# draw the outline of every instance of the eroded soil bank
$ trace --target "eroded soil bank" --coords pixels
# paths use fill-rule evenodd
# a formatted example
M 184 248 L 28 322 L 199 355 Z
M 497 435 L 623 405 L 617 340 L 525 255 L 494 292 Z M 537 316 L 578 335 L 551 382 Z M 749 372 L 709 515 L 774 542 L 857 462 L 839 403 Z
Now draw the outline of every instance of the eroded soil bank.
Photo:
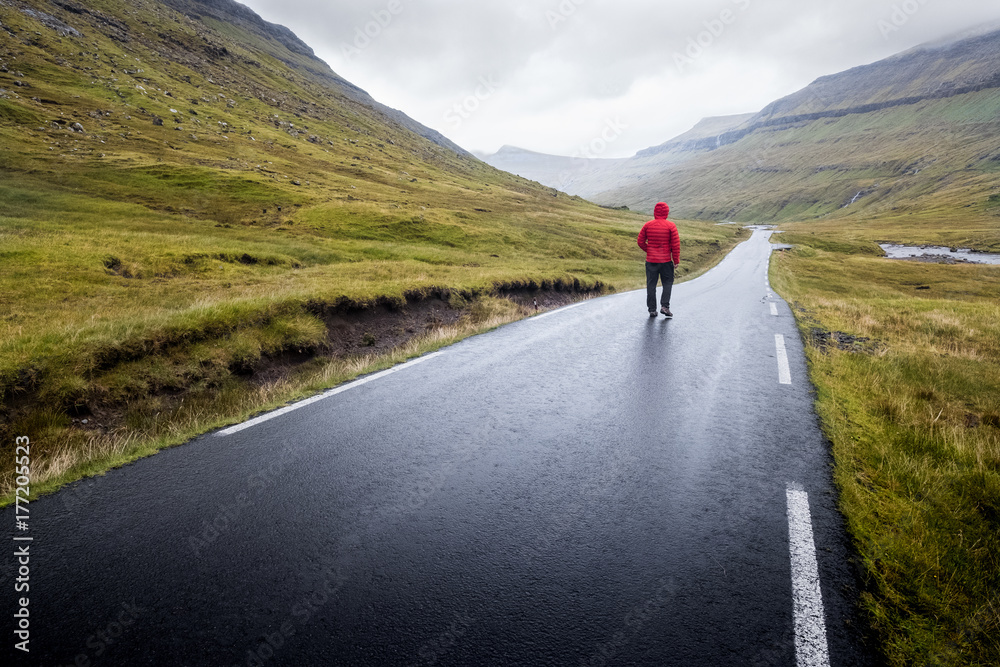
M 275 382 L 301 364 L 314 360 L 317 356 L 342 359 L 354 356 L 386 354 L 437 328 L 454 325 L 464 319 L 476 319 L 476 301 L 484 296 L 445 289 L 435 289 L 425 293 L 406 294 L 405 303 L 381 300 L 371 304 L 346 303 L 318 306 L 312 310 L 322 318 L 327 328 L 327 344 L 324 349 L 310 352 L 287 351 L 261 359 L 260 363 L 247 370 L 246 374 L 256 383 Z M 599 284 L 590 288 L 579 286 L 501 286 L 490 296 L 504 299 L 516 305 L 523 316 L 558 308 L 580 300 L 600 295 L 608 290 Z
M 494 286 L 487 294 L 437 288 L 361 303 L 343 299 L 334 303 L 309 303 L 298 309 L 298 317 L 307 320 L 316 335 L 302 343 L 284 343 L 246 356 L 231 353 L 243 343 L 238 330 L 212 339 L 158 342 L 146 356 L 130 356 L 119 351 L 86 375 L 87 385 L 78 392 L 54 397 L 42 383 L 5 396 L 0 416 L 0 430 L 32 440 L 32 493 L 52 492 L 68 482 L 124 464 L 168 446 L 180 444 L 200 434 L 313 393 L 502 324 L 611 291 L 600 282 L 585 286 L 578 283 L 540 284 L 529 282 Z M 12 502 L 14 478 L 0 471 L 0 505 Z M 268 329 L 275 321 L 247 322 L 252 335 Z

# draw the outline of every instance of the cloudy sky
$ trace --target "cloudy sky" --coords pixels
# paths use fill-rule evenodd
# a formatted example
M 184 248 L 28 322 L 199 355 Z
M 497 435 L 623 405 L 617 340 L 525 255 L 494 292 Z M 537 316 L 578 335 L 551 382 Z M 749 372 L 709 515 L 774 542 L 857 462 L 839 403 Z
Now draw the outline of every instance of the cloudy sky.
M 798 90 L 818 77 L 862 65 L 986 22 L 1000 21 L 1000 7 L 977 0 L 589 0 L 241 0 L 265 19 L 289 27 L 340 75 L 370 92 L 375 98 L 436 129 L 469 150 L 493 152 L 506 143 L 546 153 L 577 156 L 598 137 L 612 138 L 601 157 L 624 157 L 683 133 L 703 117 L 757 111 L 773 100 Z

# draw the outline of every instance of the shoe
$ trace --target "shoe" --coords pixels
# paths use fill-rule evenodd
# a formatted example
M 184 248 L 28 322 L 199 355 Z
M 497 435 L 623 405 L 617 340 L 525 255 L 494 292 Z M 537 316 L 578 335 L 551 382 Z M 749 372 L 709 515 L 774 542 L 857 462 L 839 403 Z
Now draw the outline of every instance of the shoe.
M 668 318 L 672 318 L 673 316 L 672 312 L 666 307 L 661 307 L 660 311 L 664 316 Z
M 651 310 L 649 311 L 649 315 L 652 319 L 653 318 L 657 317 L 657 313 L 655 310 Z

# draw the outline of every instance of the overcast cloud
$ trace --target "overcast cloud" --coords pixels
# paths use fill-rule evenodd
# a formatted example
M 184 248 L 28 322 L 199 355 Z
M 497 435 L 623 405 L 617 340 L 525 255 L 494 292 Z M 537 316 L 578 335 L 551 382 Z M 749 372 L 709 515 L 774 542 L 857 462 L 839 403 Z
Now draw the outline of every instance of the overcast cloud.
M 505 143 L 553 154 L 576 155 L 596 137 L 613 138 L 602 157 L 623 157 L 665 141 L 689 129 L 702 117 L 758 111 L 771 101 L 801 89 L 816 78 L 875 61 L 916 46 L 1000 18 L 1000 8 L 981 0 L 618 0 L 339 0 L 242 0 L 266 20 L 289 27 L 338 73 L 383 103 L 399 109 L 470 150 L 493 152 Z

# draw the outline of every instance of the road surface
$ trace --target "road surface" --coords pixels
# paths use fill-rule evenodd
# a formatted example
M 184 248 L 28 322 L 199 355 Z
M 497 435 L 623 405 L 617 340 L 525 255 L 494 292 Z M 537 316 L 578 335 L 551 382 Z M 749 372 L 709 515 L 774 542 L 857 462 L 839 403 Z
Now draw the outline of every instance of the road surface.
M 595 299 L 500 328 L 249 424 L 210 434 L 31 503 L 30 654 L 6 648 L 24 665 L 854 665 L 868 662 L 855 636 L 850 555 L 831 480 L 831 457 L 817 424 L 801 344 L 791 313 L 767 285 L 770 233 L 760 230 L 708 274 L 674 288 L 673 320 L 648 318 L 643 291 Z

